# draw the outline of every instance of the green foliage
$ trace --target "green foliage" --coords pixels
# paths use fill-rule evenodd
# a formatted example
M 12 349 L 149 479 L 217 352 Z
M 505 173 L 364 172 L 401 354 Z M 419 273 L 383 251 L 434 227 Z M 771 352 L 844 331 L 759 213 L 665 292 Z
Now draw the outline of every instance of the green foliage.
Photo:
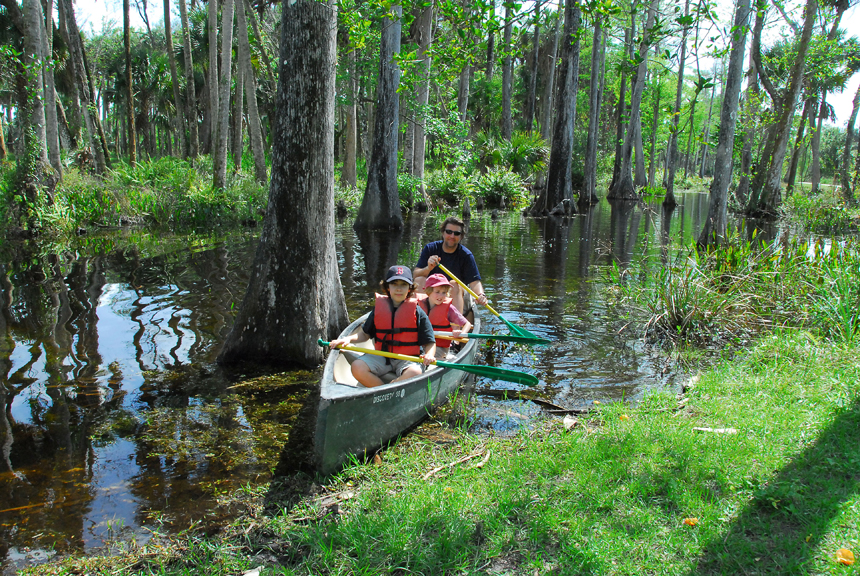
M 426 124 L 428 164 L 428 168 L 438 168 L 460 166 L 473 167 L 472 144 L 469 138 L 469 125 L 459 119 L 456 111 L 450 111 L 447 120 L 428 116 Z
M 462 167 L 455 167 L 451 169 L 441 169 L 430 172 L 426 180 L 425 189 L 431 201 L 443 200 L 448 206 L 457 206 L 466 198 L 473 200 L 473 190 L 471 185 L 471 181 Z
M 478 165 L 482 170 L 491 167 L 506 167 L 526 181 L 545 169 L 549 156 L 549 149 L 546 143 L 538 133 L 530 133 L 523 131 L 518 131 L 513 134 L 510 142 L 503 139 L 498 139 L 485 133 L 479 133 L 475 138 L 475 151 Z
M 501 207 L 503 204 L 506 209 L 515 209 L 526 205 L 528 201 L 528 189 L 520 177 L 506 167 L 490 168 L 486 174 L 477 174 L 473 179 L 472 185 L 476 198 L 481 197 L 488 208 Z
M 411 209 L 416 198 L 420 196 L 421 179 L 406 173 L 400 172 L 397 175 L 398 190 L 400 205 L 402 209 Z
M 856 230 L 858 213 L 856 209 L 850 209 L 845 206 L 843 198 L 833 189 L 824 189 L 814 196 L 797 191 L 792 195 L 785 199 L 782 207 L 787 218 L 790 222 L 800 227 L 805 231 L 819 233 L 842 233 Z
M 666 193 L 666 189 L 661 186 L 647 186 L 643 188 L 641 193 L 643 198 L 659 198 L 664 197 Z

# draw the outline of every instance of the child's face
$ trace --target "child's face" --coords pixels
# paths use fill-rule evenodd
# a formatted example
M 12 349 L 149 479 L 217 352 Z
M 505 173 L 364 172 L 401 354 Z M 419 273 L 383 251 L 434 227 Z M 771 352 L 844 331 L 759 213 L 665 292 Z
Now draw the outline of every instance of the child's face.
M 388 286 L 389 295 L 395 305 L 401 304 L 406 298 L 411 287 L 411 285 L 405 281 L 401 280 L 396 280 L 389 283 Z
M 448 296 L 450 286 L 438 286 L 431 289 L 433 290 L 428 295 L 431 304 L 434 306 L 441 304 Z

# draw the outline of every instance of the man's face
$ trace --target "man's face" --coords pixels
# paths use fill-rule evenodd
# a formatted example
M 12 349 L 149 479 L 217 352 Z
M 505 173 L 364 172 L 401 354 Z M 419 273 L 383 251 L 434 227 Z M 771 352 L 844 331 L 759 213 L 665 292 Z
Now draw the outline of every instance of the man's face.
M 460 242 L 462 237 L 462 227 L 455 224 L 447 224 L 443 230 L 443 241 L 446 248 L 451 249 L 456 248 Z

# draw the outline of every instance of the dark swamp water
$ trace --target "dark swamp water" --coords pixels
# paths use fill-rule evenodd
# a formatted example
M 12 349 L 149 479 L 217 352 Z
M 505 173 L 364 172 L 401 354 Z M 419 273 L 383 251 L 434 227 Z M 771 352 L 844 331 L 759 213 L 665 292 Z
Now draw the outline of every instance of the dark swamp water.
M 246 375 L 223 372 L 214 362 L 245 289 L 257 241 L 253 230 L 218 236 L 162 236 L 124 230 L 110 235 L 86 238 L 74 247 L 11 248 L 0 262 L 0 568 L 6 572 L 65 553 L 85 553 L 116 537 L 146 540 L 153 529 L 169 531 L 210 524 L 231 514 L 219 497 L 269 479 L 314 371 L 296 372 L 266 394 L 241 394 L 233 387 Z M 598 204 L 590 213 L 565 219 L 525 219 L 517 213 L 474 214 L 463 243 L 475 252 L 491 303 L 504 317 L 555 343 L 534 349 L 496 343 L 482 345 L 475 362 L 530 372 L 539 376 L 538 396 L 572 409 L 601 401 L 637 401 L 647 390 L 678 387 L 682 378 L 665 354 L 642 343 L 641 324 L 617 312 L 610 271 L 617 267 L 641 274 L 643 259 L 658 265 L 695 239 L 707 214 L 707 195 L 686 194 L 673 214 L 665 215 L 658 203 L 647 206 Z M 337 240 L 342 282 L 352 319 L 370 309 L 374 289 L 385 268 L 396 261 L 414 265 L 422 244 L 439 238 L 436 217 L 411 218 L 401 238 L 358 239 L 349 220 L 338 223 Z M 479 394 L 470 405 L 467 420 L 476 432 L 511 433 L 543 416 L 538 405 Z M 500 320 L 484 313 L 484 332 L 508 332 Z M 517 387 L 478 378 L 476 389 Z

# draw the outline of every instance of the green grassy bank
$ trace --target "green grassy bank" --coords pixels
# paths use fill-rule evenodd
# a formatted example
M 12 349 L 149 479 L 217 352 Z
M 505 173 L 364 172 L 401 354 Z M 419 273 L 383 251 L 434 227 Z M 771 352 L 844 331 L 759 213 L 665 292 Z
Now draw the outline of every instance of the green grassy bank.
M 236 574 L 261 565 L 265 574 L 850 574 L 859 568 L 836 562 L 841 547 L 860 554 L 860 363 L 856 360 L 860 347 L 823 342 L 805 331 L 767 335 L 742 355 L 693 379 L 684 395 L 654 394 L 634 410 L 622 405 L 599 406 L 568 430 L 559 418 L 509 440 L 462 435 L 443 445 L 415 437 L 382 454 L 382 462 L 350 468 L 324 485 L 305 484 L 305 498 L 294 506 L 278 506 L 278 488 L 243 495 L 250 512 L 218 536 L 160 539 L 109 558 L 93 558 L 35 569 L 31 573 L 192 574 Z M 722 432 L 696 431 L 696 427 L 731 430 Z

